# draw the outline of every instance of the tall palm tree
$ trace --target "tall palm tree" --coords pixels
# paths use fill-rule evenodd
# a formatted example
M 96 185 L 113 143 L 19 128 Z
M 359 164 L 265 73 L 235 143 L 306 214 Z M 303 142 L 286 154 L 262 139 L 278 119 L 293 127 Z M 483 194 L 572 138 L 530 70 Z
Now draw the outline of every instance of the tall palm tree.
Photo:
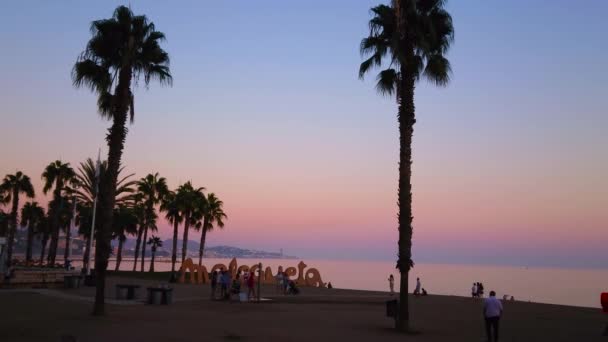
M 41 266 L 43 265 L 45 253 L 50 236 L 51 232 L 50 227 L 50 219 L 47 213 L 43 218 L 42 222 L 38 228 L 36 234 L 40 240 L 41 245 L 40 258 L 39 262 Z
M 128 7 L 118 6 L 111 18 L 94 21 L 91 26 L 92 36 L 83 52 L 74 66 L 72 73 L 73 84 L 77 87 L 88 87 L 98 95 L 98 110 L 102 117 L 113 120 L 106 139 L 108 144 L 108 165 L 106 177 L 102 178 L 100 185 L 100 217 L 101 227 L 97 230 L 96 261 L 97 284 L 95 302 L 93 313 L 97 315 L 105 314 L 105 299 L 104 295 L 106 270 L 110 253 L 113 212 L 115 201 L 118 173 L 127 133 L 126 125 L 128 115 L 132 123 L 134 116 L 134 97 L 131 85 L 142 76 L 146 86 L 154 79 L 163 84 L 171 84 L 172 80 L 169 68 L 169 56 L 158 44 L 166 38 L 163 33 L 156 31 L 154 24 L 144 16 L 136 16 Z
M 8 230 L 10 219 L 10 215 L 6 213 L 1 209 L 0 210 L 0 236 L 5 237 Z
M 10 219 L 10 216 L 6 213 L 0 208 L 0 236 L 4 237 L 7 233 Z M 5 192 L 0 186 L 0 205 L 4 205 L 8 203 L 7 199 L 6 198 Z
M 362 40 L 360 50 L 362 56 L 370 56 L 360 64 L 359 74 L 360 79 L 374 68 L 388 67 L 378 73 L 376 88 L 382 95 L 395 95 L 398 105 L 398 120 L 400 139 L 400 151 L 398 197 L 399 213 L 398 217 L 399 233 L 397 267 L 400 273 L 400 293 L 399 316 L 396 322 L 396 328 L 402 331 L 409 330 L 408 289 L 408 274 L 413 264 L 411 256 L 412 220 L 411 166 L 412 162 L 412 139 L 415 120 L 414 93 L 416 83 L 422 76 L 440 87 L 448 84 L 451 72 L 450 64 L 445 55 L 453 41 L 454 33 L 451 15 L 444 9 L 446 0 L 393 0 L 391 6 L 381 5 L 371 8 L 372 18 L 369 22 L 370 35 Z
M 217 198 L 217 196 L 213 193 L 209 193 L 205 204 L 203 208 L 203 222 L 201 236 L 199 255 L 199 265 L 201 265 L 204 252 L 204 248 L 206 239 L 206 234 L 214 229 L 214 225 L 217 225 L 218 228 L 223 228 L 224 224 L 223 220 L 227 218 L 227 216 L 223 210 L 223 202 Z
M 64 259 L 65 263 L 69 259 L 71 251 L 71 242 L 72 224 L 72 220 L 76 221 L 78 200 L 77 199 L 76 191 L 80 188 L 80 183 L 76 174 L 70 181 L 68 186 L 65 188 L 66 194 L 66 203 L 69 203 L 66 207 L 66 216 L 67 224 L 63 227 L 65 227 L 65 240 Z
M 203 192 L 204 188 L 202 187 L 198 188 L 194 188 L 191 182 L 189 181 L 178 187 L 177 195 L 181 204 L 181 210 L 184 221 L 184 227 L 182 253 L 182 264 L 187 256 L 187 246 L 189 229 L 191 225 L 196 225 L 197 217 L 197 212 L 200 212 L 199 208 L 203 206 L 206 198 Z
M 49 204 L 49 213 L 51 217 L 51 244 L 49 248 L 48 263 L 52 265 L 55 264 L 58 242 L 60 226 L 60 216 L 63 211 L 66 203 L 65 202 L 61 192 L 65 190 L 67 184 L 73 181 L 76 175 L 69 163 L 64 163 L 59 160 L 50 163 L 45 169 L 42 175 L 42 178 L 45 182 L 43 188 L 43 193 L 46 194 L 53 188 L 53 199 Z
M 122 259 L 122 253 L 123 247 L 128 235 L 133 235 L 137 233 L 137 217 L 135 211 L 133 207 L 129 207 L 125 205 L 122 205 L 115 209 L 114 218 L 115 223 L 114 238 L 118 240 L 119 245 L 117 250 L 116 259 L 115 271 L 119 270 Z
M 22 207 L 21 214 L 21 224 L 27 226 L 27 233 L 26 256 L 26 263 L 29 263 L 32 259 L 32 248 L 34 236 L 40 229 L 45 222 L 45 212 L 43 208 L 39 206 L 37 202 L 33 201 L 34 202 L 28 202 Z
M 149 229 L 152 228 L 151 224 L 153 219 L 154 221 L 157 216 L 155 212 L 155 206 L 160 204 L 169 191 L 164 177 L 159 177 L 158 173 L 150 174 L 140 180 L 137 184 L 138 191 L 142 196 L 145 209 L 145 219 L 146 221 L 143 226 L 144 231 L 143 234 L 143 242 L 147 241 L 147 234 Z M 144 266 L 146 245 L 145 242 L 142 246 L 141 263 L 141 272 L 144 272 Z
M 90 234 L 92 222 L 93 204 L 97 192 L 96 163 L 93 159 L 89 158 L 80 164 L 76 178 L 80 187 L 75 192 L 78 202 L 78 210 L 77 223 L 79 227 L 79 234 L 83 236 L 86 242 L 85 251 L 83 255 L 83 265 L 87 265 L 88 260 L 90 253 L 89 249 L 90 243 Z M 136 180 L 132 180 L 133 174 L 128 174 L 123 176 L 124 167 L 121 167 L 118 172 L 118 177 L 116 193 L 115 207 L 127 205 L 133 201 L 133 195 L 135 191 Z M 107 165 L 107 161 L 100 161 L 99 176 L 101 179 L 106 173 Z M 101 227 L 100 220 L 96 220 L 96 231 Z
M 24 193 L 29 198 L 34 198 L 35 194 L 30 178 L 19 170 L 14 174 L 7 174 L 0 185 L 1 192 L 4 193 L 4 201 L 9 203 L 12 199 L 12 207 L 10 215 L 10 223 L 7 234 L 7 259 L 8 263 L 12 262 L 12 257 L 14 238 L 18 223 L 18 218 L 19 196 Z
M 134 254 L 133 272 L 135 272 L 137 268 L 137 263 L 139 255 L 141 248 L 143 233 L 145 229 L 146 221 L 146 210 L 145 205 L 143 202 L 143 194 L 138 192 L 133 196 L 133 204 L 134 212 L 137 218 L 137 222 L 138 226 L 137 231 L 136 244 Z
M 177 251 L 178 229 L 179 225 L 183 220 L 181 213 L 181 204 L 179 200 L 180 199 L 176 194 L 176 192 L 170 191 L 165 197 L 161 205 L 160 210 L 166 213 L 165 217 L 173 226 L 172 256 L 172 264 L 171 273 L 175 272 L 175 265 L 177 257 Z
M 155 255 L 158 247 L 162 247 L 162 240 L 158 237 L 153 235 L 146 243 L 151 245 L 151 262 L 149 272 L 154 272 Z

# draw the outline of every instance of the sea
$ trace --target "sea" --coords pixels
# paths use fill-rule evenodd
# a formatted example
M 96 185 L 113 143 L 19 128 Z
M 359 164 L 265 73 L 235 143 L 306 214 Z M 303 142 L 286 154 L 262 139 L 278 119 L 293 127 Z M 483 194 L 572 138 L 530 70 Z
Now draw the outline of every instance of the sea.
M 470 297 L 474 281 L 483 283 L 486 296 L 493 289 L 501 299 L 505 295 L 519 301 L 586 307 L 601 308 L 600 294 L 608 291 L 608 269 L 581 269 L 472 265 L 417 263 L 410 272 L 409 281 L 410 291 L 414 289 L 416 278 L 420 278 L 422 287 L 430 294 Z M 386 261 L 343 261 L 321 260 L 301 260 L 310 268 L 316 268 L 320 273 L 324 283 L 330 282 L 334 288 L 381 291 L 389 291 L 388 278 L 391 273 L 395 278 L 395 290 L 399 290 L 399 274 L 395 268 L 395 263 Z M 301 259 L 237 259 L 238 265 L 254 265 L 261 262 L 264 269 L 269 266 L 275 274 L 279 266 L 288 267 L 292 266 L 296 268 Z M 155 263 L 155 271 L 170 271 L 171 267 L 170 259 L 157 259 Z M 228 265 L 231 259 L 203 259 L 203 265 L 209 268 L 218 263 Z M 120 270 L 130 271 L 133 267 L 133 259 L 122 260 Z M 111 259 L 108 269 L 113 270 L 116 264 Z M 146 259 L 145 271 L 149 269 L 148 259 Z M 175 269 L 180 269 L 178 261 Z M 138 261 L 138 271 L 140 266 Z

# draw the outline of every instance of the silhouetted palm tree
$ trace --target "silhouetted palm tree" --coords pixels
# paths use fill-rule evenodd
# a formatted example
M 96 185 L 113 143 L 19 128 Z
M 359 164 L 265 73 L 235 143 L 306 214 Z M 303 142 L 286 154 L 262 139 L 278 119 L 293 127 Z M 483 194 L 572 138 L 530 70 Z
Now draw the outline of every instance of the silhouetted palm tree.
M 7 234 L 10 220 L 10 215 L 7 213 L 6 213 L 0 209 L 0 236 L 4 237 Z
M 53 188 L 53 199 L 49 204 L 49 215 L 51 218 L 50 226 L 51 230 L 51 242 L 47 259 L 49 264 L 54 265 L 56 257 L 60 226 L 60 215 L 64 210 L 66 204 L 62 195 L 62 191 L 64 191 L 66 186 L 69 182 L 72 182 L 76 175 L 69 163 L 64 163 L 59 160 L 56 160 L 48 165 L 45 169 L 42 175 L 42 179 L 45 181 L 43 189 L 43 193 L 46 194 Z
M 27 226 L 26 260 L 26 263 L 29 263 L 32 259 L 32 247 L 33 243 L 34 235 L 41 230 L 41 226 L 45 224 L 45 214 L 44 209 L 39 206 L 37 202 L 28 202 L 22 207 L 21 214 L 21 224 Z
M 141 194 L 145 210 L 145 221 L 143 225 L 140 229 L 143 229 L 143 242 L 147 241 L 147 236 L 148 230 L 152 228 L 151 222 L 157 218 L 155 210 L 156 205 L 160 204 L 169 191 L 164 177 L 159 177 L 158 173 L 153 174 L 149 174 L 137 183 L 138 192 Z M 146 245 L 145 242 L 142 246 L 141 263 L 141 273 L 144 269 Z
M 164 34 L 155 30 L 155 25 L 144 16 L 135 16 L 128 7 L 118 6 L 111 18 L 94 21 L 91 26 L 92 36 L 73 69 L 72 76 L 73 82 L 76 87 L 86 86 L 98 95 L 97 108 L 102 116 L 113 121 L 107 135 L 108 151 L 108 161 L 107 176 L 103 177 L 100 186 L 100 214 L 101 227 L 97 230 L 96 261 L 97 284 L 94 314 L 101 315 L 105 313 L 105 278 L 111 244 L 113 210 L 114 208 L 118 174 L 127 133 L 126 122 L 129 114 L 132 123 L 134 116 L 134 97 L 131 85 L 142 75 L 146 86 L 155 78 L 162 84 L 171 84 L 172 78 L 169 69 L 169 56 L 158 44 L 165 39 Z
M 223 210 L 223 202 L 217 198 L 214 193 L 209 193 L 205 202 L 203 209 L 203 222 L 201 236 L 199 255 L 199 265 L 201 265 L 204 252 L 204 248 L 206 239 L 206 234 L 214 229 L 214 225 L 219 228 L 223 228 L 224 224 L 223 220 L 227 218 L 227 216 Z
M 1 192 L 4 193 L 4 201 L 8 202 L 12 201 L 12 207 L 10 215 L 10 223 L 7 234 L 7 262 L 12 263 L 12 257 L 14 238 L 18 223 L 19 194 L 24 194 L 29 198 L 34 198 L 35 194 L 30 178 L 19 170 L 14 174 L 7 174 L 0 185 Z
M 451 15 L 444 9 L 445 0 L 392 0 L 392 6 L 380 5 L 371 9 L 373 17 L 369 22 L 370 35 L 362 40 L 360 48 L 362 56 L 369 56 L 360 66 L 359 74 L 361 78 L 374 67 L 388 66 L 378 74 L 376 88 L 382 95 L 395 95 L 398 103 L 398 117 L 400 140 L 399 185 L 398 189 L 399 221 L 399 235 L 398 248 L 399 252 L 397 266 L 400 272 L 400 293 L 399 316 L 395 326 L 400 331 L 409 330 L 408 289 L 408 274 L 413 264 L 411 256 L 412 221 L 411 167 L 413 126 L 415 122 L 414 91 L 416 81 L 423 77 L 440 86 L 445 86 L 449 81 L 451 70 L 449 61 L 444 57 L 453 40 L 454 34 Z
M 85 238 L 86 244 L 85 251 L 83 255 L 83 265 L 87 265 L 89 256 L 90 234 L 92 222 L 93 202 L 96 195 L 96 162 L 92 158 L 88 158 L 85 162 L 80 163 L 76 177 L 80 187 L 75 191 L 78 201 L 78 209 L 77 224 L 79 228 L 79 234 Z M 128 174 L 123 177 L 124 167 L 121 167 L 118 172 L 118 176 L 115 205 L 117 207 L 127 205 L 133 201 L 133 195 L 135 191 L 136 180 L 130 180 L 135 174 Z M 100 163 L 99 177 L 102 178 L 106 174 L 107 164 L 106 160 Z M 95 224 L 95 230 L 99 229 L 101 225 L 99 218 Z
M 114 234 L 114 238 L 118 240 L 118 245 L 116 258 L 115 271 L 119 270 L 122 259 L 122 252 L 124 243 L 127 238 L 127 235 L 133 235 L 137 233 L 137 226 L 138 220 L 137 216 L 133 207 L 129 207 L 125 205 L 121 205 L 115 210 L 114 217 L 115 226 Z
M 5 237 L 8 231 L 9 223 L 10 219 L 10 215 L 6 213 L 0 208 L 0 235 L 1 237 Z M 7 205 L 8 201 L 4 192 L 5 192 L 1 187 L 0 190 L 0 206 Z
M 182 264 L 187 256 L 187 246 L 189 229 L 192 224 L 196 225 L 197 217 L 197 212 L 200 213 L 200 209 L 204 204 L 206 198 L 203 192 L 204 188 L 202 187 L 198 188 L 194 188 L 190 181 L 178 187 L 177 195 L 181 204 L 181 210 L 184 221 L 183 246 L 182 247 Z
M 158 237 L 153 235 L 148 241 L 149 242 L 146 243 L 151 245 L 151 262 L 149 272 L 154 272 L 155 257 L 156 253 L 158 247 L 162 247 L 163 244 L 161 239 Z
M 47 215 L 43 216 L 43 221 L 38 228 L 36 235 L 40 240 L 41 245 L 40 258 L 39 263 L 43 266 L 44 258 L 47 246 L 50 236 L 51 232 L 50 227 L 50 219 L 47 211 Z
M 178 226 L 183 220 L 181 213 L 181 204 L 179 201 L 179 196 L 176 195 L 176 192 L 170 191 L 165 197 L 161 205 L 160 210 L 166 212 L 165 218 L 173 225 L 172 257 L 172 265 L 171 272 L 175 272 L 175 266 L 177 255 Z

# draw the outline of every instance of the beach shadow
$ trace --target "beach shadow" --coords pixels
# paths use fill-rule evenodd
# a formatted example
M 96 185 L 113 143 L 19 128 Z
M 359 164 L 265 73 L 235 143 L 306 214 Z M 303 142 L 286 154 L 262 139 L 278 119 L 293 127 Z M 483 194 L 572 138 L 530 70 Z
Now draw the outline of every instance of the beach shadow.
M 224 340 L 231 341 L 238 341 L 243 340 L 243 336 L 237 335 L 239 334 L 230 333 L 226 333 L 223 337 Z

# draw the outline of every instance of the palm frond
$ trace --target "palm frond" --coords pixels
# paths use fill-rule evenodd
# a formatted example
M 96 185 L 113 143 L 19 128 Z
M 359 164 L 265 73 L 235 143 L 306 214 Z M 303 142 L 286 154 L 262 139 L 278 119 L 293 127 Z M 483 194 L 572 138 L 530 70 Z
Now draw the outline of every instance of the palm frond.
M 450 62 L 442 55 L 438 54 L 436 55 L 432 55 L 427 61 L 426 66 L 423 73 L 426 79 L 438 86 L 445 86 L 449 83 L 450 79 L 451 69 Z
M 380 94 L 390 96 L 396 92 L 398 79 L 398 75 L 395 69 L 387 69 L 380 72 L 377 77 L 376 89 Z

